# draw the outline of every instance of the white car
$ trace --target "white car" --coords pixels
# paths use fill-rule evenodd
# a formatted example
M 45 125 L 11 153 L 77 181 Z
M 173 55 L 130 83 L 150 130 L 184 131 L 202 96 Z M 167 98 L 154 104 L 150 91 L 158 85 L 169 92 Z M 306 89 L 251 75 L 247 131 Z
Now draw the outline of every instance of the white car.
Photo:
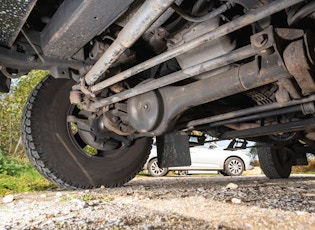
M 235 151 L 225 150 L 221 147 L 213 143 L 205 143 L 204 145 L 191 147 L 190 150 L 191 160 L 192 164 L 189 166 L 162 168 L 158 167 L 157 149 L 155 144 L 152 145 L 152 149 L 148 159 L 143 169 L 147 169 L 149 174 L 156 177 L 165 175 L 171 170 L 181 175 L 184 175 L 196 173 L 209 173 L 209 171 L 219 172 L 223 175 L 228 176 L 238 176 L 242 174 L 244 170 L 249 170 L 254 168 L 254 163 L 253 159 L 251 155 L 248 151 L 244 150 L 239 150 Z

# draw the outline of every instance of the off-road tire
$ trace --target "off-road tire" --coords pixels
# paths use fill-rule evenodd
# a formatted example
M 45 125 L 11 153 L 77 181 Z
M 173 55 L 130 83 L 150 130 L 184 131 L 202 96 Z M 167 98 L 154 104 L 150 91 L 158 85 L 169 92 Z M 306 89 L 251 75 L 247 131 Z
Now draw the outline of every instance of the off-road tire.
M 69 124 L 66 120 L 71 105 L 69 101 L 69 93 L 75 82 L 67 79 L 58 79 L 48 76 L 37 85 L 29 97 L 24 108 L 21 124 L 22 136 L 22 140 L 27 154 L 31 162 L 42 175 L 52 182 L 64 188 L 96 188 L 101 186 L 110 187 L 115 187 L 120 186 L 132 179 L 137 173 L 141 171 L 146 161 L 150 151 L 152 142 L 152 138 L 140 138 L 134 141 L 120 152 L 99 157 L 90 155 L 85 152 L 76 145 L 71 138 L 71 131 L 69 131 Z
M 281 148 L 270 147 L 268 146 L 258 147 L 257 150 L 261 169 L 268 178 L 273 179 L 287 178 L 289 177 L 291 173 L 292 163 L 292 159 L 291 150 L 285 147 Z M 281 155 L 281 154 L 285 154 L 286 155 Z

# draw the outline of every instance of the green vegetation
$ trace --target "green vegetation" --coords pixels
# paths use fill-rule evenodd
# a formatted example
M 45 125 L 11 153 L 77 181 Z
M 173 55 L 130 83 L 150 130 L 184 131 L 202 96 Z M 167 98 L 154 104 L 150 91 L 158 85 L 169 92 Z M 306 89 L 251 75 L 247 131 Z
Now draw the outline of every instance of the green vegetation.
M 23 167 L 21 164 L 14 162 L 11 161 L 13 160 L 8 160 L 3 154 L 1 150 L 0 148 L 0 174 L 12 176 L 17 176 Z
M 90 194 L 84 194 L 82 198 L 83 201 L 89 201 L 93 199 L 93 196 Z
M 315 174 L 315 171 L 303 172 L 292 171 L 292 174 Z
M 41 79 L 49 73 L 45 71 L 36 70 L 31 72 L 26 76 L 20 78 L 12 83 L 10 93 L 0 95 L 0 129 L 1 133 L 0 138 L 0 148 L 5 155 L 14 155 L 14 157 L 18 155 L 23 158 L 24 156 L 23 148 L 21 148 L 20 129 L 20 121 L 22 114 L 22 110 L 25 103 L 31 91 L 38 83 Z
M 49 188 L 57 188 L 37 172 L 30 164 L 26 163 L 22 164 L 18 163 L 12 163 L 11 161 L 10 165 L 14 167 L 11 167 L 7 172 L 14 168 L 14 169 L 19 168 L 19 170 L 14 170 L 12 175 L 3 173 L 0 173 L 0 196 L 8 194 L 16 193 L 20 192 L 39 191 L 47 190 Z M 8 168 L 10 167 L 5 166 Z
M 104 196 L 104 198 L 103 196 L 101 200 L 104 202 L 109 202 L 114 200 L 114 198 L 112 197 Z
M 19 192 L 34 191 L 38 191 L 53 187 L 53 185 L 45 179 L 32 167 L 27 158 L 21 145 L 20 130 L 20 122 L 23 107 L 31 91 L 38 83 L 44 77 L 49 73 L 46 71 L 35 70 L 31 72 L 26 76 L 24 76 L 17 80 L 13 81 L 10 93 L 0 95 L 0 133 L 1 131 L 0 140 L 0 195 L 2 195 Z

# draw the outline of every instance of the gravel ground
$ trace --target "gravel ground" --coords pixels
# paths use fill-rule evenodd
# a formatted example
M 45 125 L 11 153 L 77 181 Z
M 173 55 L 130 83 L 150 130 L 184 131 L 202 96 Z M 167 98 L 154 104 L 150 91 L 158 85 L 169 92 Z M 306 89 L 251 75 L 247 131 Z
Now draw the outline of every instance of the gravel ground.
M 9 229 L 143 229 L 147 230 L 156 229 L 301 229 L 314 229 L 315 223 L 315 176 L 298 175 L 286 180 L 269 180 L 263 176 L 223 177 L 202 177 L 198 176 L 154 178 L 150 177 L 140 177 L 136 178 L 121 188 L 102 188 L 93 190 L 69 191 L 50 191 L 38 193 L 25 193 L 1 198 L 0 209 L 0 230 Z

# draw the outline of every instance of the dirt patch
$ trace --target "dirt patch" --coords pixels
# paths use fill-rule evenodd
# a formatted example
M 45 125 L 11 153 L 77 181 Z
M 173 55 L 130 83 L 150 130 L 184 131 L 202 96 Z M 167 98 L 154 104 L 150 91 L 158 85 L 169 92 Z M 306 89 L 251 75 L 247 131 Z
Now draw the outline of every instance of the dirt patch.
M 0 203 L 0 229 L 120 229 L 196 229 L 251 229 L 314 229 L 315 223 L 315 176 L 302 176 L 298 175 L 286 180 L 270 180 L 263 176 L 223 177 L 201 177 L 197 176 L 156 178 L 150 177 L 142 177 L 136 178 L 123 187 L 117 188 L 102 188 L 93 190 L 69 191 L 50 191 L 39 193 L 33 193 L 15 194 L 13 202 Z

